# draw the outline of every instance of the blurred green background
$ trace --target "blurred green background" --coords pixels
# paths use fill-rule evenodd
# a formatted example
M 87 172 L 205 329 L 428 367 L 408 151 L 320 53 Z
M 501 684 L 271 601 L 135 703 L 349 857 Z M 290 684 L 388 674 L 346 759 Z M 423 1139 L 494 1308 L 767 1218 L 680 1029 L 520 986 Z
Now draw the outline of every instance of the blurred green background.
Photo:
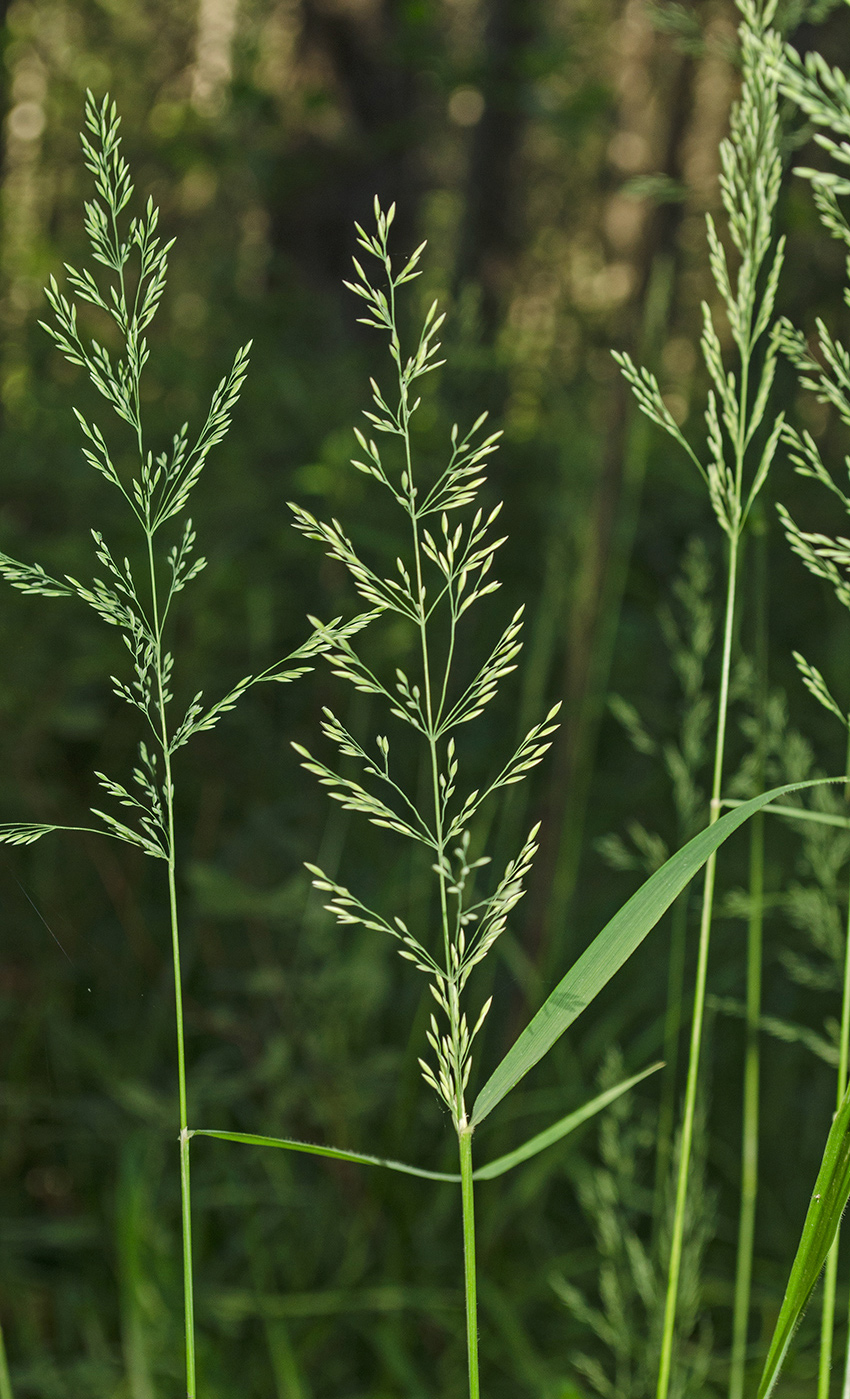
M 524 665 L 470 734 L 464 755 L 473 784 L 493 774 L 519 731 L 561 697 L 565 719 L 550 760 L 494 819 L 491 846 L 503 863 L 534 818 L 546 822 L 536 871 L 491 975 L 496 995 L 482 1058 L 494 1063 L 548 989 L 640 880 L 639 867 L 612 872 L 595 843 L 636 821 L 674 847 L 682 832 L 664 763 L 636 748 L 605 708 L 609 690 L 635 704 L 659 742 L 674 742 L 688 707 L 659 624 L 691 537 L 704 539 L 709 570 L 722 559 L 710 507 L 694 470 L 635 415 L 608 349 L 622 347 L 656 369 L 674 416 L 698 442 L 705 385 L 698 358 L 699 299 L 711 296 L 703 213 L 718 209 L 717 150 L 735 91 L 735 12 L 725 0 L 657 6 L 641 0 L 19 0 L 1 5 L 3 134 L 0 281 L 0 550 L 81 577 L 92 569 L 92 526 L 123 548 L 131 536 L 114 497 L 83 461 L 71 405 L 105 423 L 106 409 L 38 329 L 46 277 L 83 258 L 82 203 L 90 193 L 77 142 L 85 89 L 117 98 L 138 199 L 154 196 L 165 236 L 177 235 L 166 298 L 153 331 L 145 410 L 163 444 L 185 418 L 195 425 L 239 344 L 253 337 L 252 368 L 228 441 L 212 455 L 192 506 L 207 571 L 183 598 L 176 625 L 177 695 L 218 694 L 306 636 L 305 612 L 328 616 L 350 609 L 348 580 L 290 529 L 286 500 L 338 518 L 363 546 L 392 557 L 396 542 L 348 460 L 371 374 L 385 374 L 384 349 L 341 284 L 374 195 L 398 201 L 397 252 L 430 242 L 410 313 L 442 299 L 447 363 L 429 386 L 420 428 L 424 461 L 436 459 L 455 419 L 467 425 L 486 407 L 506 435 L 488 477 L 486 501 L 504 499 L 511 536 L 498 561 L 504 585 L 469 642 L 488 650 L 501 617 L 528 602 Z M 181 1392 L 181 1315 L 173 1007 L 164 882 L 158 865 L 95 836 L 59 836 L 0 855 L 0 1304 L 17 1396 L 149 1398 Z M 301 865 L 313 858 L 391 911 L 417 901 L 416 872 L 397 843 L 335 810 L 297 764 L 289 739 L 315 744 L 322 703 L 365 736 L 383 721 L 322 669 L 297 686 L 253 690 L 217 730 L 182 750 L 177 770 L 191 1117 L 198 1125 L 300 1137 L 444 1168 L 453 1158 L 453 1133 L 418 1076 L 429 999 L 390 945 L 325 916 Z M 443 1186 L 203 1140 L 193 1150 L 201 1389 L 207 1399 L 454 1398 L 465 1386 L 458 1199 Z M 479 1188 L 483 1380 L 487 1394 L 570 1399 L 592 1393 L 573 1361 L 595 1338 L 558 1295 L 559 1278 L 597 1298 L 599 1250 L 581 1181 L 599 1169 L 598 1129 L 592 1125 L 517 1173 Z M 127 772 L 138 736 L 107 679 L 126 659 L 116 637 L 83 607 L 7 591 L 0 596 L 0 818 L 80 823 L 98 794 L 92 771 Z M 834 1071 L 805 1044 L 765 1037 L 763 1159 L 754 1302 L 765 1329 L 772 1324 L 829 1123 Z M 479 1138 L 483 1161 L 589 1097 L 613 1044 L 633 1071 L 658 1056 L 663 1037 L 669 932 L 664 925 Z M 728 1346 L 739 1163 L 741 1024 L 719 1012 L 705 1069 L 704 1250 L 693 1345 Z M 850 691 L 846 623 L 788 553 L 768 500 L 757 524 L 770 562 L 770 673 L 824 771 L 842 770 L 831 727 L 800 687 L 789 651 L 800 645 L 842 694 Z M 796 837 L 770 828 L 766 1010 L 817 1034 L 839 1007 L 833 960 L 777 893 L 805 874 Z M 804 192 L 789 180 L 781 215 L 791 248 L 779 308 L 805 326 L 819 310 L 841 328 L 841 255 L 822 235 Z M 651 1079 L 626 1111 L 636 1156 L 616 1188 L 639 1237 L 652 1230 L 652 1122 L 662 1083 Z M 727 897 L 710 977 L 714 995 L 741 1000 L 744 925 Z M 807 528 L 834 523 L 780 461 L 773 488 Z M 843 11 L 793 37 L 836 58 L 847 51 L 850 17 Z M 812 1318 L 782 1394 L 810 1395 Z M 754 651 L 757 608 L 749 582 L 738 650 Z M 801 400 L 798 420 L 819 436 L 834 432 L 824 412 Z M 822 968 L 821 982 L 787 976 L 788 950 Z M 743 840 L 723 867 L 731 891 L 746 878 Z M 844 846 L 834 855 L 833 911 L 843 898 Z M 699 742 L 688 755 L 692 787 L 706 781 Z M 404 639 L 385 633 L 384 660 L 396 664 Z

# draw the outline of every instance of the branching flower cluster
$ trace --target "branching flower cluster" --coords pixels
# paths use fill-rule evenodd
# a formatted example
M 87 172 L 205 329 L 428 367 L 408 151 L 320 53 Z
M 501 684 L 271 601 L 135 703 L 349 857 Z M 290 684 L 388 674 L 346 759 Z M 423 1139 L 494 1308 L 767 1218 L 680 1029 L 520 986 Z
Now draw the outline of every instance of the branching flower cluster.
M 344 776 L 296 744 L 305 766 L 344 808 L 427 849 L 437 884 L 441 948 L 427 947 L 400 917 L 384 918 L 315 866 L 309 866 L 317 889 L 330 896 L 327 906 L 342 925 L 357 923 L 396 938 L 400 954 L 428 976 L 437 1008 L 427 1033 L 434 1059 L 420 1061 L 425 1079 L 446 1105 L 459 1133 L 468 1125 L 465 1101 L 473 1043 L 490 1007 L 488 1000 L 470 1026 L 463 1003 L 470 972 L 491 950 L 519 898 L 536 848 L 536 825 L 490 895 L 477 897 L 473 884 L 487 857 L 473 858 L 471 824 L 483 803 L 500 789 L 523 780 L 550 746 L 557 706 L 532 728 L 489 786 L 461 793 L 456 731 L 479 716 L 496 695 L 500 681 L 513 671 L 521 646 L 522 609 L 515 613 L 475 676 L 454 694 L 461 621 L 469 609 L 499 588 L 490 571 L 502 539 L 492 533 L 501 508 L 476 508 L 471 521 L 457 520 L 455 513 L 474 505 L 500 433 L 481 436 L 485 414 L 463 435 L 453 427 L 447 464 L 430 486 L 421 485 L 414 472 L 411 421 L 421 401 L 413 390 L 417 381 L 440 364 L 437 336 L 444 319 L 434 303 L 427 312 L 414 353 L 405 358 L 398 333 L 397 290 L 416 276 L 423 245 L 396 272 L 387 247 L 395 206 L 385 213 L 375 201 L 376 234 L 357 228 L 359 248 L 380 264 L 387 290 L 375 286 L 358 260 L 354 260 L 356 280 L 346 285 L 366 304 L 362 322 L 387 334 L 396 375 L 393 393 L 386 395 L 373 379 L 368 433 L 354 429 L 360 453 L 352 464 L 387 490 L 409 520 L 410 548 L 385 577 L 363 559 L 336 519 L 327 524 L 293 504 L 296 526 L 344 566 L 367 605 L 410 622 L 418 640 L 417 674 L 398 669 L 390 680 L 380 678 L 346 636 L 327 653 L 334 674 L 384 703 L 390 717 L 414 730 L 426 746 L 432 789 L 425 807 L 405 792 L 392 767 L 390 737 L 379 734 L 374 752 L 367 751 L 329 709 L 324 711 L 323 734 L 342 756 L 358 761 L 363 781 Z M 401 444 L 401 464 L 394 471 L 377 442 L 382 435 Z
M 132 217 L 124 234 L 118 221 L 134 192 L 129 170 L 120 150 L 119 117 L 107 98 L 98 106 L 89 93 L 82 141 L 85 163 L 94 177 L 96 196 L 84 206 L 94 268 L 67 267 L 68 283 L 78 301 L 69 301 L 52 277 L 46 293 L 55 321 L 43 326 L 68 361 L 82 368 L 118 417 L 132 429 L 138 451 L 138 473 L 125 481 L 114 464 L 103 430 L 74 409 L 85 439 L 84 457 L 124 498 L 144 534 L 143 582 L 127 557 L 116 559 L 100 531 L 91 530 L 100 575 L 87 584 L 69 575 L 54 579 L 38 564 L 24 564 L 0 553 L 0 574 L 17 590 L 50 597 L 78 597 L 104 621 L 120 630 L 131 657 L 130 679 L 111 677 L 114 694 L 141 713 L 148 733 L 139 746 L 132 790 L 102 773 L 95 774 L 105 793 L 134 814 L 136 825 L 128 825 L 109 813 L 93 808 L 105 833 L 168 861 L 173 857 L 171 756 L 195 734 L 212 729 L 250 687 L 261 681 L 289 682 L 306 672 L 317 654 L 369 619 L 363 618 L 341 629 L 338 621 L 327 627 L 312 618 L 313 635 L 290 656 L 260 674 L 244 676 L 225 696 L 206 706 L 199 690 L 177 722 L 171 722 L 173 655 L 165 646 L 165 630 L 174 598 L 201 573 L 207 560 L 195 555 L 195 532 L 190 517 L 184 520 L 179 542 L 170 547 L 158 569 L 154 544 L 163 525 L 184 512 L 211 449 L 225 437 L 246 374 L 250 345 L 239 349 L 232 368 L 214 391 L 206 421 L 192 446 L 185 423 L 173 437 L 170 449 L 155 456 L 145 443 L 141 413 L 141 375 L 150 355 L 145 333 L 156 313 L 166 284 L 168 254 L 174 241 L 163 244 L 157 234 L 158 212 L 149 199 L 142 218 Z M 84 339 L 79 323 L 79 303 L 89 304 L 112 319 L 124 344 L 117 360 L 96 338 Z M 25 845 L 60 827 L 43 823 L 0 824 L 0 842 Z M 103 267 L 111 275 L 105 288 L 96 274 Z
M 771 328 L 763 362 L 752 394 L 749 380 L 754 354 L 771 321 L 785 250 L 785 238 L 778 239 L 771 255 L 773 218 L 781 182 L 777 96 L 781 39 L 770 26 L 776 9 L 775 1 L 762 6 L 752 0 L 738 0 L 743 78 L 740 100 L 732 107 L 729 136 L 720 144 L 720 190 L 730 236 L 739 258 L 736 279 L 730 276 L 727 254 L 710 213 L 706 218 L 711 270 L 740 359 L 740 380 L 724 367 L 720 340 L 708 302 L 702 302 L 703 327 L 701 349 L 712 383 L 705 412 L 709 461 L 706 467 L 683 434 L 665 402 L 655 374 L 636 366 L 627 353 L 613 353 L 645 414 L 680 444 L 704 478 L 718 523 L 729 539 L 739 540 L 750 511 L 765 482 L 782 433 L 785 414 L 779 413 L 771 426 L 747 488 L 743 478 L 744 458 L 763 422 L 775 376 L 779 344 L 779 329 Z
M 782 92 L 794 101 L 816 128 L 814 139 L 840 167 L 850 167 L 850 151 L 845 140 L 850 130 L 850 93 L 845 75 L 829 66 L 817 52 L 803 57 L 786 45 L 780 67 Z M 850 427 L 850 350 L 833 336 L 821 317 L 816 319 L 816 350 L 810 347 L 806 335 L 784 318 L 779 324 L 781 348 L 796 368 L 801 386 L 814 394 L 818 401 L 835 409 L 843 423 Z M 781 503 L 777 506 L 790 546 L 812 574 L 829 582 L 839 603 L 850 610 L 850 538 L 802 530 Z M 831 170 L 818 170 L 802 167 L 795 172 L 809 180 L 822 224 L 833 238 L 850 250 L 850 226 L 838 200 L 850 193 L 850 179 Z M 841 485 L 824 461 L 813 435 L 785 424 L 782 435 L 798 474 L 817 481 L 838 498 L 850 516 L 850 484 Z M 820 670 L 795 651 L 795 658 L 805 686 L 819 703 L 847 726 L 848 715 L 832 694 Z M 850 305 L 850 254 L 848 250 L 844 302 Z M 850 482 L 850 456 L 843 461 Z

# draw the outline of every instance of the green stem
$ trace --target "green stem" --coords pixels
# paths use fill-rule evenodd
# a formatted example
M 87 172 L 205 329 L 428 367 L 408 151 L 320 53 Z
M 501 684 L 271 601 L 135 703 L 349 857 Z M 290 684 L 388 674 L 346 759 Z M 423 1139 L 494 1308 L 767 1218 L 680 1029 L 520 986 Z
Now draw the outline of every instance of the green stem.
M 0 1325 L 0 1399 L 13 1399 L 13 1394 L 5 1346 L 4 1335 L 2 1325 Z
M 729 1391 L 729 1399 L 743 1399 L 750 1303 L 755 1220 L 758 1183 L 758 1143 L 760 1058 L 759 1029 L 761 998 L 764 871 L 764 815 L 760 812 L 752 819 L 750 851 L 750 912 L 748 929 L 746 1047 L 745 1051 L 741 1195 L 738 1244 L 733 1313 L 733 1334 Z
M 733 1311 L 733 1328 L 728 1399 L 743 1399 L 745 1381 L 758 1180 L 760 1060 L 760 1028 L 762 983 L 764 888 L 764 815 L 760 811 L 753 819 L 750 829 L 749 906 L 746 985 L 746 1034 L 743 1091 L 741 1185 L 738 1246 Z M 755 563 L 755 653 L 756 675 L 755 712 L 757 723 L 755 779 L 760 790 L 764 787 L 766 714 L 768 675 L 768 581 L 767 526 L 760 511 L 753 521 L 756 538 Z
M 828 1399 L 832 1357 L 839 1245 L 839 1237 L 837 1233 L 828 1257 L 825 1270 L 818 1379 L 817 1399 Z M 850 1056 L 850 903 L 848 909 L 839 1050 L 839 1061 L 836 1089 L 836 1107 L 840 1106 L 846 1089 Z M 848 1334 L 847 1355 L 843 1391 L 846 1396 L 850 1392 L 850 1334 Z M 850 766 L 850 726 L 848 726 L 847 762 Z
M 824 1273 L 824 1283 L 822 1309 L 817 1391 L 817 1399 L 829 1399 L 836 1295 L 838 1255 L 838 1235 L 828 1253 Z
M 170 896 L 178 1056 L 178 1072 L 180 1107 L 180 1163 L 185 1335 L 187 1399 L 196 1399 L 193 1273 L 191 1219 L 190 1138 L 188 1126 L 181 972 L 173 852 L 169 862 L 169 890 Z
M 664 1216 L 663 1201 L 672 1155 L 675 1116 L 676 1086 L 682 1013 L 687 933 L 688 895 L 685 891 L 674 903 L 672 912 L 666 1012 L 664 1026 L 664 1048 L 663 1055 L 665 1066 L 659 1110 L 657 1139 L 654 1219 L 659 1224 Z
M 670 1384 L 685 1222 L 687 1189 L 694 1128 L 699 1067 L 703 1029 L 707 973 L 716 867 L 716 854 L 712 854 L 707 862 L 703 895 L 695 992 L 679 1166 L 657 1390 L 657 1399 L 668 1399 Z M 719 816 L 728 704 L 735 608 L 739 536 L 733 532 L 730 542 L 721 680 L 709 825 L 714 824 Z M 742 376 L 742 396 L 747 389 Z
M 184 1023 L 179 930 L 175 870 L 175 844 L 173 790 L 162 661 L 161 626 L 152 536 L 148 530 L 147 538 L 152 604 L 152 618 L 155 641 L 155 666 L 157 682 L 157 707 L 160 724 L 164 767 L 164 792 L 167 817 L 169 903 L 174 981 L 180 1130 L 179 1140 L 184 1301 L 185 1353 L 187 1399 L 196 1399 L 196 1374 L 191 1216 L 190 1139 L 188 1124 Z
M 477 1289 L 475 1247 L 474 1192 L 472 1154 L 472 1131 L 466 1126 L 458 1131 L 463 1217 L 464 1264 L 469 1385 L 470 1399 L 479 1399 L 478 1340 L 477 1311 Z
M 184 1289 L 184 1313 L 187 1399 L 196 1399 L 194 1315 L 191 1227 L 191 1194 L 182 987 L 175 868 L 173 790 L 163 668 L 162 634 L 170 597 L 161 616 L 153 548 L 153 536 L 156 526 L 151 520 L 151 499 L 148 495 L 143 523 L 146 535 L 151 595 L 151 627 L 154 643 L 154 662 L 157 686 L 156 707 L 160 727 L 159 738 L 163 753 L 165 806 L 167 818 L 167 844 L 169 900 L 175 994 L 180 1130 L 179 1138 Z M 132 317 L 128 309 L 123 262 L 119 255 L 121 244 L 114 205 L 111 215 L 125 337 L 128 348 L 128 367 L 132 383 L 135 427 L 140 461 L 143 471 L 145 459 L 140 406 L 140 366 L 138 362 L 138 310 L 143 281 L 141 276 L 137 282 Z M 133 354 L 129 349 L 132 336 Z M 137 518 L 142 518 L 134 505 Z

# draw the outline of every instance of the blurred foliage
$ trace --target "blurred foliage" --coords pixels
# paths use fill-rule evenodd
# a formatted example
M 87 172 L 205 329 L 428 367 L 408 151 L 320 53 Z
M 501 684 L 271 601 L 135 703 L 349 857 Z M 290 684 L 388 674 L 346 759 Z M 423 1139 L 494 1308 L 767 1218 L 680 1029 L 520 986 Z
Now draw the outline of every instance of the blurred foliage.
M 298 643 L 306 614 L 345 611 L 346 582 L 291 531 L 286 499 L 341 516 L 359 537 L 391 553 L 390 527 L 372 514 L 348 460 L 377 352 L 340 282 L 374 194 L 399 204 L 399 246 L 429 239 L 421 302 L 440 296 L 449 311 L 445 366 L 421 411 L 423 451 L 440 453 L 450 426 L 488 408 L 506 436 L 486 489 L 507 504 L 501 609 L 531 603 L 524 670 L 479 728 L 470 757 L 488 777 L 492 736 L 525 728 L 559 697 L 567 716 L 549 774 L 505 804 L 495 828 L 496 858 L 535 811 L 547 821 L 536 883 L 502 947 L 502 1020 L 488 1023 L 485 1057 L 493 1062 L 552 983 L 636 884 L 635 870 L 609 871 L 593 845 L 633 821 L 675 846 L 679 819 L 667 771 L 605 715 L 605 693 L 617 691 L 656 736 L 680 732 L 684 702 L 657 620 L 692 535 L 710 536 L 701 486 L 634 417 L 607 350 L 612 343 L 651 358 L 672 411 L 686 429 L 705 392 L 697 362 L 700 298 L 709 292 L 703 213 L 716 205 L 717 147 L 735 88 L 734 10 L 723 0 L 646 8 L 635 0 L 18 0 L 1 5 L 4 125 L 0 262 L 0 549 L 65 572 L 88 568 L 91 526 L 122 530 L 108 492 L 83 462 L 71 401 L 87 412 L 89 391 L 38 330 L 44 280 L 80 255 L 85 174 L 76 141 L 86 87 L 116 96 L 138 191 L 160 202 L 164 234 L 179 237 L 147 377 L 151 424 L 163 435 L 198 413 L 240 343 L 253 336 L 252 370 L 229 441 L 211 458 L 193 513 L 208 567 L 180 616 L 177 688 L 219 690 Z M 173 1012 L 164 891 L 157 867 L 93 837 L 60 837 L 0 854 L 0 1304 L 17 1396 L 149 1399 L 180 1387 L 180 1299 Z M 416 901 L 418 872 L 401 849 L 381 862 L 299 770 L 287 740 L 315 740 L 319 707 L 332 697 L 354 733 L 370 733 L 370 707 L 322 672 L 288 691 L 252 692 L 233 716 L 180 757 L 179 784 L 191 1117 L 200 1125 L 316 1139 L 441 1167 L 453 1150 L 450 1127 L 418 1085 L 427 1003 L 382 940 L 332 925 L 309 887 L 302 860 L 380 880 L 382 906 Z M 208 1397 L 460 1395 L 464 1380 L 459 1204 L 448 1189 L 205 1140 L 193 1150 L 201 1385 Z M 593 1308 L 599 1277 L 587 1172 L 600 1157 L 590 1129 L 479 1193 L 483 1366 L 487 1394 L 572 1399 L 587 1392 L 573 1358 L 593 1341 L 551 1290 L 555 1275 Z M 94 798 L 92 771 L 132 754 L 135 736 L 106 679 L 120 659 L 112 637 L 84 609 L 5 592 L 0 597 L 0 813 L 4 819 L 76 821 Z M 765 1040 L 763 1165 L 754 1296 L 766 1328 L 775 1312 L 830 1116 L 832 1071 L 800 1041 Z M 614 1041 L 631 1071 L 656 1054 L 664 1036 L 667 940 L 660 929 L 486 1134 L 488 1156 L 584 1099 Z M 791 558 L 769 519 L 771 675 L 821 769 L 840 771 L 833 732 L 799 685 L 789 651 L 799 643 L 839 690 L 850 681 L 845 625 Z M 740 1024 L 720 1016 L 714 1029 L 705 1169 L 718 1213 L 702 1266 L 702 1315 L 720 1355 L 728 1343 L 738 1178 Z M 815 880 L 817 851 L 777 824 L 769 829 L 766 1011 L 786 1023 L 821 1031 L 839 996 L 783 969 L 812 945 L 786 892 Z M 804 187 L 789 179 L 782 213 L 791 248 L 779 306 L 795 323 L 840 322 L 838 250 L 821 235 Z M 711 970 L 713 993 L 740 1001 L 743 969 L 740 911 L 732 899 Z M 806 529 L 830 525 L 784 465 L 777 489 Z M 780 1393 L 810 1393 L 812 1320 Z M 797 403 L 798 420 L 836 452 L 835 425 L 812 402 Z M 838 13 L 816 33 L 827 59 L 847 50 L 848 16 Z M 846 841 L 816 898 L 846 900 Z M 651 1197 L 653 1166 L 639 1159 L 631 1200 Z M 649 1248 L 651 1220 L 637 1208 L 628 1227 Z M 745 882 L 743 843 L 725 877 L 731 889 Z M 660 1088 L 649 1084 L 635 1110 L 641 1124 Z M 746 701 L 736 761 L 749 751 Z M 753 645 L 745 607 L 738 646 Z

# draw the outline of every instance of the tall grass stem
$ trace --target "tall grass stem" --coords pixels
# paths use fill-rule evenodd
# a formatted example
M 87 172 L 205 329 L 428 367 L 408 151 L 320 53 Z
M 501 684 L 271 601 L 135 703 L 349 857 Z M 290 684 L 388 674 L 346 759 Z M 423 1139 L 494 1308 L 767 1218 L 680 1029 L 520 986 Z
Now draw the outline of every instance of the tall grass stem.
M 758 812 L 750 828 L 749 903 L 747 949 L 745 1054 L 743 1084 L 741 1180 L 738 1245 L 733 1306 L 733 1331 L 728 1399 L 744 1399 L 758 1179 L 760 1094 L 760 1027 L 762 987 L 764 895 L 764 816 Z M 757 724 L 755 781 L 758 789 L 764 788 L 767 689 L 768 681 L 768 627 L 767 622 L 768 584 L 767 530 L 763 518 L 758 517 L 755 554 L 755 713 Z
M 839 1241 L 837 1235 L 828 1255 L 824 1272 L 824 1278 L 818 1370 L 817 1399 L 829 1399 L 835 1313 Z
M 191 1222 L 191 1182 L 181 953 L 175 869 L 176 852 L 172 756 L 196 733 L 213 729 L 252 685 L 263 682 L 288 683 L 312 669 L 311 661 L 369 621 L 358 617 L 341 629 L 312 620 L 313 635 L 290 655 L 255 675 L 248 675 L 211 705 L 202 705 L 203 691 L 198 691 L 177 723 L 168 722 L 174 659 L 163 643 L 172 600 L 207 566 L 204 557 L 194 557 L 195 531 L 185 509 L 211 450 L 226 436 L 247 370 L 250 344 L 238 350 L 231 369 L 214 390 L 204 426 L 191 446 L 188 422 L 173 436 L 170 450 L 154 455 L 143 434 L 141 376 L 150 354 L 145 332 L 155 316 L 167 282 L 168 255 L 174 240 L 163 243 L 157 231 L 160 212 L 149 197 L 143 217 L 132 217 L 123 238 L 118 218 L 134 193 L 130 169 L 121 153 L 120 118 L 108 94 L 98 103 L 88 91 L 82 142 L 85 166 L 94 175 L 96 197 L 85 205 L 85 225 L 96 269 L 107 267 L 115 279 L 102 289 L 92 268 L 66 267 L 70 301 L 53 277 L 45 291 L 55 324 L 40 323 L 71 365 L 87 370 L 91 383 L 133 433 L 139 472 L 128 481 L 113 463 L 103 431 L 74 410 L 87 444 L 83 449 L 85 460 L 120 493 L 144 533 L 148 578 L 140 595 L 129 557 L 116 558 L 101 533 L 92 530 L 98 564 L 106 572 L 88 587 L 67 574 L 61 579 L 51 578 L 41 566 L 20 562 L 0 553 L 0 575 L 23 592 L 50 597 L 74 596 L 92 607 L 102 621 L 121 630 L 132 659 L 131 684 L 111 676 L 114 695 L 141 714 L 144 724 L 131 790 L 99 771 L 94 775 L 111 800 L 134 813 L 135 827 L 93 806 L 99 827 L 66 827 L 40 822 L 0 823 L 0 843 L 29 844 L 59 830 L 95 830 L 166 862 L 175 996 L 186 1379 L 186 1399 L 197 1399 Z M 117 362 L 97 340 L 84 337 L 78 315 L 81 304 L 95 306 L 114 320 L 123 347 Z M 153 540 L 163 525 L 184 515 L 181 540 L 171 546 L 157 568 Z M 128 282 L 126 268 L 134 256 L 139 266 Z M 152 732 L 157 746 L 150 751 L 148 731 Z
M 477 1283 L 475 1245 L 474 1195 L 472 1156 L 472 1132 L 468 1129 L 463 1129 L 458 1133 L 460 1160 L 463 1219 L 464 1265 L 469 1385 L 470 1399 L 479 1399 L 480 1392 L 479 1383 L 477 1298 Z
M 664 1070 L 656 1142 L 655 1203 L 653 1214 L 656 1227 L 660 1227 L 663 1217 L 663 1203 L 673 1152 L 676 1106 L 676 1089 L 684 991 L 688 912 L 688 893 L 684 892 L 675 902 L 672 909 L 668 974 L 667 999 L 664 1026 Z
M 468 1363 L 470 1399 L 479 1399 L 477 1310 L 477 1290 L 474 1213 L 474 1185 L 472 1171 L 471 1132 L 467 1126 L 461 1086 L 464 1082 L 461 1043 L 461 1024 L 457 972 L 449 999 L 451 1045 L 455 1071 L 455 1081 L 459 1089 L 455 1111 L 460 1155 Z M 412 536 L 417 594 L 420 599 L 419 626 L 423 678 L 425 727 L 430 757 L 434 811 L 434 825 L 441 917 L 446 968 L 452 968 L 451 937 L 447 889 L 443 804 L 428 638 L 427 615 L 423 604 L 425 596 L 419 526 L 415 511 L 411 509 Z M 400 372 L 399 381 L 404 448 L 408 480 L 413 482 L 413 466 L 410 430 L 410 411 L 405 382 Z M 395 287 L 390 280 L 390 312 L 394 327 L 396 318 Z M 455 629 L 453 618 L 451 643 L 446 661 L 446 677 L 450 668 L 454 649 Z M 393 335 L 401 367 L 400 350 L 394 329 Z
M 750 829 L 750 910 L 748 922 L 746 1014 L 746 1040 L 744 1072 L 741 1191 L 738 1244 L 733 1309 L 733 1332 L 729 1392 L 729 1399 L 743 1399 L 746 1365 L 756 1208 L 758 1187 L 758 1154 L 760 1067 L 760 1033 L 764 882 L 764 819 L 762 813 L 756 813 Z
M 705 416 L 710 459 L 707 468 L 682 433 L 664 401 L 657 379 L 648 369 L 638 369 L 626 353 L 613 352 L 645 413 L 679 443 L 704 478 L 717 522 L 728 540 L 728 569 L 709 830 L 720 815 L 740 546 L 749 514 L 768 476 L 785 419 L 779 412 L 744 493 L 744 459 L 764 418 L 775 376 L 778 348 L 776 324 L 771 330 L 760 372 L 752 373 L 755 348 L 771 324 L 785 247 L 784 239 L 773 242 L 773 218 L 781 182 L 777 93 L 782 40 L 772 25 L 778 0 L 735 0 L 742 19 L 739 28 L 743 79 L 739 99 L 731 109 L 729 137 L 722 142 L 720 190 L 730 238 L 742 258 L 733 283 L 727 255 L 712 215 L 706 217 L 713 280 L 724 303 L 738 359 L 737 373 L 724 369 L 722 344 L 708 302 L 703 303 L 702 355 L 712 381 Z M 702 1037 L 717 857 L 713 853 L 706 864 L 690 1049 L 656 1399 L 669 1399 Z
M 190 1138 L 188 1123 L 181 964 L 173 847 L 168 868 L 171 921 L 178 1069 L 180 1128 L 179 1142 L 180 1160 L 182 1247 L 183 1261 L 184 1317 L 187 1390 L 187 1399 L 195 1399 L 196 1389 L 193 1270 L 191 1216 Z M 172 803 L 169 797 L 169 825 L 173 829 Z
M 174 984 L 180 1133 L 179 1137 L 180 1167 L 186 1385 L 187 1399 L 196 1399 L 196 1376 L 193 1271 L 191 1224 L 191 1183 L 182 980 L 175 866 L 175 838 L 171 747 L 166 712 L 166 686 L 163 668 L 162 635 L 162 620 L 153 550 L 153 530 L 146 529 L 151 598 L 153 635 L 155 639 L 154 663 L 157 691 L 156 699 L 164 762 L 164 784 L 168 845 L 168 886 Z M 142 463 L 144 458 L 140 435 L 140 450 Z
M 818 1399 L 828 1399 L 833 1346 L 836 1302 L 837 1275 L 840 1235 L 837 1234 L 827 1260 L 824 1284 L 818 1378 Z M 840 1105 L 846 1089 L 850 1054 L 850 906 L 848 910 L 839 1048 L 839 1061 L 836 1090 L 836 1105 Z M 848 1334 L 843 1391 L 844 1396 L 850 1394 L 850 1334 Z M 847 766 L 850 771 L 850 730 L 848 730 Z
M 707 861 L 702 905 L 697 970 L 680 1157 L 677 1183 L 668 1280 L 666 1294 L 657 1392 L 657 1399 L 668 1399 L 670 1385 L 685 1223 L 688 1178 L 692 1147 L 702 1038 L 716 868 L 716 853 Z M 730 536 L 722 663 L 709 825 L 717 822 L 721 811 L 721 794 L 737 584 L 739 535 L 734 531 Z M 741 383 L 741 404 L 746 402 L 746 371 L 743 367 Z
M 825 1270 L 821 1325 L 817 1399 L 829 1399 L 830 1377 L 832 1362 L 836 1301 L 837 1275 L 840 1235 L 837 1234 L 828 1256 Z M 850 1057 L 850 906 L 848 906 L 841 1018 L 839 1041 L 839 1060 L 836 1089 L 836 1109 L 840 1106 L 846 1090 Z M 843 1394 L 850 1395 L 850 1335 L 848 1335 Z M 850 725 L 848 729 L 847 767 L 850 772 Z

